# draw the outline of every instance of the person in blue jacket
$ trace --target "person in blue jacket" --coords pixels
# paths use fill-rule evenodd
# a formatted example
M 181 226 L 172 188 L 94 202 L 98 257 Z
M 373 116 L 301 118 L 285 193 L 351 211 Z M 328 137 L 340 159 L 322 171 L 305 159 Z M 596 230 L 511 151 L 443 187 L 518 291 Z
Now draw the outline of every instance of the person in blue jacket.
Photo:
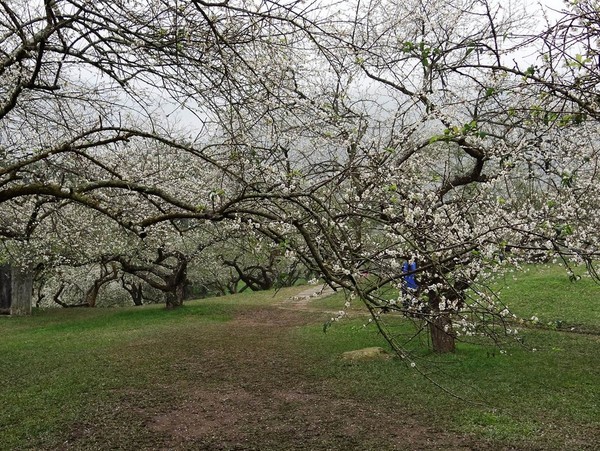
M 415 275 L 415 271 L 417 270 L 417 264 L 415 261 L 411 262 L 403 262 L 402 269 L 402 273 L 404 274 L 403 279 L 402 288 L 403 286 L 403 292 L 407 293 L 409 289 L 416 291 L 418 288 L 418 286 Z
M 403 306 L 406 310 L 410 307 L 409 295 L 414 295 L 418 288 L 418 284 L 416 280 L 415 272 L 417 269 L 417 265 L 416 261 L 409 262 L 407 261 L 402 264 L 402 282 L 401 284 L 403 296 Z

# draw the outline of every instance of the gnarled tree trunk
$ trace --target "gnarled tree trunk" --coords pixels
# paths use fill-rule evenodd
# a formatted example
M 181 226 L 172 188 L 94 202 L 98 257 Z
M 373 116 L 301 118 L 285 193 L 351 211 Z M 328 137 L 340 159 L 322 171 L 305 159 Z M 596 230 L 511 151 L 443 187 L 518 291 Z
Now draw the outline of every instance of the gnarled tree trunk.
M 101 271 L 100 276 L 96 279 L 91 287 L 86 291 L 85 295 L 84 304 L 90 307 L 95 307 L 97 302 L 97 298 L 100 290 L 104 285 L 113 280 L 116 280 L 118 277 L 117 269 L 115 264 L 112 264 L 110 268 L 106 265 L 101 265 Z
M 166 279 L 168 289 L 166 297 L 166 309 L 173 309 L 182 306 L 185 298 L 185 292 L 187 281 L 187 262 L 184 258 L 178 261 L 178 265 L 171 276 Z
M 429 294 L 429 304 L 431 311 L 431 315 L 429 319 L 429 328 L 432 346 L 433 351 L 437 353 L 447 353 L 454 352 L 456 348 L 455 343 L 455 336 L 453 332 L 450 312 L 444 309 L 440 309 L 442 297 L 439 293 L 431 291 Z
M 143 295 L 143 283 L 141 282 L 137 283 L 133 281 L 127 281 L 123 275 L 121 278 L 121 284 L 124 289 L 129 293 L 135 306 L 139 306 L 143 305 L 144 296 Z
M 452 330 L 452 323 L 449 314 L 445 313 L 434 314 L 429 322 L 429 327 L 433 351 L 437 353 L 449 353 L 455 351 L 455 337 Z

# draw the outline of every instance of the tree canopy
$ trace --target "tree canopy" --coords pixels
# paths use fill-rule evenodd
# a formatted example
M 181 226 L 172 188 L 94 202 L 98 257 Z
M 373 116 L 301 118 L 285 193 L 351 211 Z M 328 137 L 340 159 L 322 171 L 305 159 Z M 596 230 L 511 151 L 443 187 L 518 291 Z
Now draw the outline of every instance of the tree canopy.
M 592 276 L 598 251 L 597 186 L 598 52 L 594 29 L 598 26 L 598 2 L 578 1 L 536 35 L 527 32 L 532 18 L 519 3 L 484 0 L 446 0 L 307 2 L 178 0 L 173 2 L 39 0 L 0 2 L 1 59 L 0 64 L 0 233 L 4 238 L 2 256 L 41 271 L 60 264 L 98 264 L 92 289 L 126 274 L 166 292 L 171 306 L 181 303 L 188 264 L 199 255 L 210 255 L 259 287 L 273 283 L 275 260 L 305 265 L 307 271 L 363 300 L 386 335 L 382 313 L 396 310 L 429 326 L 435 351 L 453 351 L 456 337 L 481 334 L 494 338 L 507 332 L 506 318 L 509 314 L 488 283 L 493 275 L 526 262 L 561 258 L 568 264 L 586 262 Z M 260 265 L 212 250 L 224 242 L 224 249 L 254 247 Z M 401 355 L 404 347 L 388 334 L 389 341 Z M 407 289 L 406 276 L 415 276 L 416 285 Z

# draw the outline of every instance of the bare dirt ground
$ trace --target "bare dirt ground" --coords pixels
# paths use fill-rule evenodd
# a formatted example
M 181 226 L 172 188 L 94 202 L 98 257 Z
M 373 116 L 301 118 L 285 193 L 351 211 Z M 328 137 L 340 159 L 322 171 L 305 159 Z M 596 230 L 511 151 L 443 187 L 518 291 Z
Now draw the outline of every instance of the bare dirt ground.
M 153 350 L 157 366 L 165 365 L 159 380 L 154 379 L 124 393 L 116 393 L 116 401 L 109 405 L 100 406 L 96 416 L 76 423 L 62 449 L 149 449 L 174 450 L 471 450 L 484 448 L 469 437 L 443 430 L 428 418 L 418 418 L 405 406 L 394 404 L 383 396 L 375 404 L 341 395 L 334 389 L 336 381 L 315 377 L 309 370 L 310 361 L 287 341 L 292 328 L 317 322 L 318 313 L 305 310 L 315 291 L 282 302 L 277 306 L 242 310 L 234 320 L 210 328 L 182 330 L 175 337 L 164 337 L 173 346 L 163 347 L 161 342 L 140 344 Z M 125 349 L 122 356 L 126 364 L 127 354 Z
M 329 296 L 336 292 L 328 285 L 319 284 L 319 285 L 310 286 L 296 295 L 283 300 L 278 303 L 278 307 L 285 309 L 289 309 L 297 311 L 300 310 L 310 310 L 310 303 L 311 301 Z
M 247 312 L 231 323 L 230 337 L 244 340 L 245 344 L 232 355 L 217 350 L 205 355 L 202 365 L 208 378 L 213 379 L 220 373 L 222 381 L 218 386 L 184 385 L 177 390 L 184 396 L 167 411 L 153 415 L 147 424 L 150 429 L 168 438 L 166 449 L 210 449 L 219 450 L 248 449 L 345 450 L 352 449 L 461 450 L 474 449 L 467 438 L 453 435 L 406 415 L 402 406 L 366 404 L 362 401 L 336 396 L 327 384 L 306 377 L 304 369 L 298 366 L 304 363 L 283 346 L 275 345 L 284 338 L 283 330 L 307 323 L 310 317 L 305 314 L 272 309 Z

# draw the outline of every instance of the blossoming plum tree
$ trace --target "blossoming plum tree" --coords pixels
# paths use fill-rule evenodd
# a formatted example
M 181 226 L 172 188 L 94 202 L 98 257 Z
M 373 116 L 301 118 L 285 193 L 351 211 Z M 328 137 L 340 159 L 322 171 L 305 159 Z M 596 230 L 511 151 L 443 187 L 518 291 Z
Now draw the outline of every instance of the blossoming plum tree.
M 597 252 L 597 220 L 590 212 L 597 191 L 595 137 L 595 99 L 577 86 L 592 82 L 594 45 L 580 39 L 590 50 L 572 58 L 570 49 L 555 45 L 565 35 L 558 26 L 542 36 L 553 50 L 543 53 L 549 72 L 513 63 L 515 52 L 533 41 L 516 37 L 526 17 L 515 3 L 486 0 L 432 0 L 348 2 L 343 9 L 329 3 L 231 1 L 214 3 L 191 0 L 160 2 L 62 0 L 1 4 L 0 119 L 0 233 L 9 240 L 29 240 L 41 224 L 60 220 L 60 210 L 75 204 L 104 217 L 135 239 L 162 234 L 162 230 L 190 233 L 182 223 L 206 224 L 247 233 L 298 260 L 331 284 L 348 290 L 363 301 L 392 345 L 404 356 L 404 346 L 385 330 L 382 313 L 395 311 L 416 319 L 430 331 L 435 352 L 452 352 L 458 335 L 482 334 L 495 338 L 506 330 L 506 311 L 485 282 L 504 267 L 554 255 L 590 262 Z M 416 291 L 405 290 L 404 262 L 415 262 Z M 151 277 L 152 270 L 118 257 L 122 270 Z M 556 65 L 556 48 L 570 69 L 562 73 Z M 573 14 L 587 14 L 584 3 Z M 578 30 L 594 31 L 578 21 Z

